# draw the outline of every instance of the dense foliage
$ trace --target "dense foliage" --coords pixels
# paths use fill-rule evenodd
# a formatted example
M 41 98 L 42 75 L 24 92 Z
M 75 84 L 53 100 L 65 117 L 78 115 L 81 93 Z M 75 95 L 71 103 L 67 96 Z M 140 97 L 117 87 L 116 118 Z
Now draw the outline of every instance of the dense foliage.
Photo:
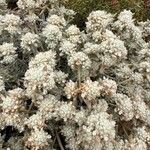
M 1 115 L 0 122 L 0 130 L 1 134 L 0 147 L 1 150 L 59 150 L 59 149 L 80 150 L 148 150 L 150 142 L 150 50 L 150 44 L 149 40 L 150 30 L 150 21 L 137 21 L 130 10 L 124 10 L 117 14 L 110 13 L 103 10 L 91 11 L 86 20 L 84 28 L 80 29 L 73 21 L 76 14 L 73 10 L 63 7 L 69 4 L 65 1 L 53 0 L 17 0 L 17 6 L 13 9 L 8 9 L 8 5 L 5 0 L 0 0 L 0 84 L 0 111 Z

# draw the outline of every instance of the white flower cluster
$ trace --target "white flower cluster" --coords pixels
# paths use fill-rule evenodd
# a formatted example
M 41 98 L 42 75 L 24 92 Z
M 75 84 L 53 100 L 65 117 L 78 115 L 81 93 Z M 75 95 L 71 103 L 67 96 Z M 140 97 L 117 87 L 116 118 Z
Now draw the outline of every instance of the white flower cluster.
M 65 87 L 64 88 L 65 94 L 66 94 L 68 99 L 72 99 L 70 98 L 78 96 L 77 95 L 77 83 L 74 82 L 70 80 L 71 81 L 67 82 Z
M 88 31 L 92 30 L 93 31 L 105 29 L 113 20 L 113 15 L 111 14 L 109 14 L 104 11 L 103 11 L 97 10 L 99 11 L 94 11 L 91 13 L 90 14 L 88 18 L 87 17 L 88 21 L 86 25 L 87 25 L 87 29 Z
M 76 52 L 77 46 L 76 48 L 76 44 L 69 42 L 71 41 L 64 40 L 61 44 L 61 46 L 59 50 L 62 51 L 62 54 L 65 53 L 63 54 L 70 55 Z
M 68 40 L 72 43 L 76 44 L 81 42 L 81 33 L 78 27 L 77 29 L 77 26 L 73 25 L 72 25 L 66 30 L 67 41 Z
M 134 110 L 133 105 L 131 100 L 128 96 L 123 94 L 118 93 L 114 96 L 115 100 L 117 106 L 115 111 L 119 111 L 118 112 L 119 115 L 123 115 L 123 119 L 126 120 L 131 120 L 134 116 Z
M 140 140 L 141 139 L 143 141 L 148 142 L 146 143 L 150 143 L 150 138 L 149 129 L 145 126 L 137 128 L 136 129 L 136 134 Z
M 60 17 L 56 15 L 53 15 L 51 16 L 47 19 L 47 25 L 46 25 L 44 29 L 43 27 L 43 32 L 42 32 L 44 37 L 46 37 L 46 41 L 45 42 L 47 43 L 48 47 L 54 49 L 57 45 L 62 39 L 62 31 L 61 31 L 64 25 L 65 27 L 66 23 L 63 17 Z
M 54 49 L 58 43 L 62 38 L 62 33 L 58 26 L 49 24 L 43 29 L 43 34 L 46 38 L 46 43 L 47 43 L 49 48 L 53 48 Z
M 133 149 L 138 150 L 142 149 L 143 150 L 147 150 L 148 147 L 146 143 L 138 138 L 130 138 L 129 141 L 126 141 L 124 147 L 125 149 L 132 150 Z
M 48 141 L 50 140 L 51 136 L 47 133 L 41 129 L 42 130 L 36 130 L 33 132 L 32 133 L 28 139 L 27 140 L 25 144 L 27 147 L 31 148 L 31 150 L 38 150 L 42 149 L 46 146 L 48 145 Z
M 68 76 L 68 74 L 63 73 L 65 72 L 60 71 L 56 71 L 55 73 L 55 77 L 53 78 L 55 78 L 55 82 L 59 84 L 60 85 L 64 85 L 66 83 L 66 79 Z
M 101 45 L 99 44 L 95 44 L 88 42 L 84 45 L 84 52 L 88 54 L 93 54 L 101 52 Z
M 124 79 L 128 79 L 131 75 L 132 77 L 132 73 L 133 73 L 128 64 L 124 63 L 120 63 L 117 67 L 118 67 L 116 70 L 116 74 L 118 78 Z
M 141 95 L 140 97 L 137 93 L 134 98 L 133 105 L 133 106 L 135 110 L 135 116 L 136 118 L 141 120 L 145 122 L 145 124 L 150 125 L 150 116 L 149 118 L 150 114 L 150 110 L 148 105 L 146 105 L 146 104 L 141 97 Z
M 17 4 L 19 8 L 24 10 L 25 9 L 29 9 L 29 10 L 42 7 L 44 5 L 45 5 L 48 0 L 25 0 L 27 1 L 22 0 L 18 0 Z
M 57 15 L 52 15 L 47 19 L 47 23 L 53 25 L 55 25 L 61 28 L 61 27 L 66 26 L 66 20 L 63 18 Z
M 126 58 L 127 52 L 125 45 L 124 47 L 124 42 L 120 40 L 116 37 L 114 36 L 116 35 L 113 35 L 113 33 L 110 32 L 112 31 L 106 30 L 106 34 L 105 32 L 104 37 L 105 39 L 102 41 L 101 46 L 101 50 L 106 53 L 110 53 L 112 56 L 113 57 L 122 58 Z M 111 35 L 112 33 L 113 37 L 111 37 Z
M 36 98 L 35 97 L 36 93 L 39 94 L 38 92 L 45 94 L 50 90 L 55 87 L 55 83 L 54 76 L 55 75 L 53 71 L 53 69 L 55 65 L 55 53 L 52 51 L 50 50 L 46 52 L 41 52 L 36 55 L 35 58 L 31 60 L 29 64 L 29 68 L 25 74 L 25 80 L 24 84 L 27 89 L 28 96 Z
M 100 91 L 100 87 L 99 82 L 95 81 L 93 82 L 89 79 L 87 79 L 83 84 L 81 96 L 84 100 L 87 105 L 89 105 L 89 101 L 90 103 L 94 103 L 94 100 L 98 97 L 100 96 L 101 92 Z
M 17 56 L 16 51 L 16 47 L 14 47 L 13 43 L 2 43 L 4 44 L 0 45 L 0 55 L 1 61 L 0 62 L 6 64 L 13 63 L 15 60 Z
M 120 114 L 118 115 L 122 115 L 122 119 L 127 121 L 133 119 L 134 116 L 137 119 L 139 119 L 145 122 L 145 124 L 149 125 L 150 124 L 150 120 L 149 117 L 150 111 L 148 107 L 139 95 L 135 95 L 132 99 L 127 96 L 128 95 L 118 93 L 116 94 L 115 94 L 113 98 L 114 98 L 116 104 L 116 108 L 115 111 L 116 111 Z
M 150 20 L 148 20 L 144 22 L 139 22 L 140 28 L 142 29 L 142 33 L 144 37 L 147 37 L 150 33 Z
M 138 28 L 140 27 L 135 26 L 133 17 L 133 13 L 129 10 L 125 10 L 119 14 L 118 19 L 114 24 L 113 26 L 122 34 L 120 35 L 122 39 L 127 40 L 131 39 L 129 38 L 133 39 L 130 41 L 134 41 L 134 46 L 131 42 L 130 44 L 132 44 L 129 46 L 134 47 L 138 47 L 135 45 L 139 44 L 137 45 L 141 44 L 141 46 L 145 44 L 145 42 L 142 38 L 142 31 Z
M 28 1 L 19 0 L 17 3 L 17 4 L 20 9 L 24 9 L 27 8 L 31 9 L 35 7 L 35 1 L 33 0 L 26 0 Z
M 109 119 L 109 115 L 105 112 L 102 112 L 98 113 L 92 112 L 90 116 L 88 116 L 87 121 L 87 122 L 83 127 L 83 133 L 84 131 L 87 135 L 89 132 L 89 136 L 85 136 L 88 138 L 86 139 L 85 137 L 85 141 L 86 140 L 92 141 L 92 140 L 93 139 L 94 142 L 95 139 L 95 142 L 101 142 L 98 140 L 111 141 L 113 138 L 114 140 L 115 135 L 115 131 L 114 126 L 115 128 L 115 122 Z M 96 121 L 99 120 L 98 122 Z M 90 138 L 91 138 L 92 138 L 91 140 Z
M 34 13 L 32 12 L 27 15 L 26 16 L 24 19 L 24 21 L 34 24 L 36 23 L 36 21 L 40 18 Z
M 55 110 L 58 106 L 58 109 L 60 107 L 60 103 L 59 102 L 56 98 L 56 97 L 52 95 L 48 95 L 41 103 L 40 101 L 39 108 L 39 112 L 45 120 L 48 120 L 54 118 L 52 117 L 57 118 L 57 114 Z
M 22 36 L 21 40 L 21 44 L 20 44 L 22 48 L 28 51 L 32 51 L 33 46 L 34 47 L 37 47 L 38 46 L 39 36 L 36 34 L 28 32 L 27 34 L 26 32 L 26 34 Z
M 124 41 L 123 41 L 116 35 L 111 31 L 109 25 L 112 24 L 113 20 L 113 16 L 110 14 L 106 14 L 106 12 L 104 11 L 95 11 L 97 12 L 92 12 L 89 16 L 88 21 L 86 24 L 88 39 L 92 39 L 92 42 L 94 39 L 94 42 L 90 43 L 89 42 L 85 43 L 84 47 L 84 51 L 88 54 L 90 55 L 93 54 L 97 56 L 104 66 L 109 67 L 117 63 L 117 62 L 127 58 L 127 54 L 128 54 Z
M 18 88 L 16 89 L 15 89 L 8 91 L 8 93 L 9 95 L 5 97 L 4 96 L 0 97 L 2 98 L 2 103 L 0 104 L 2 108 L 2 112 L 3 124 L 5 126 L 13 126 L 17 128 L 18 130 L 22 131 L 24 129 L 23 125 L 24 121 L 22 120 L 24 120 L 24 116 L 22 116 L 19 112 L 23 106 L 22 105 L 24 96 L 25 98 L 24 91 L 22 89 Z
M 103 146 L 103 149 L 106 141 L 108 143 L 114 140 L 115 136 L 115 121 L 112 120 L 110 115 L 106 112 L 108 106 L 105 105 L 107 105 L 106 102 L 101 101 L 99 104 L 94 107 L 94 111 L 93 109 L 90 114 L 88 113 L 80 113 L 85 111 L 77 112 L 84 115 L 84 117 L 82 118 L 83 122 L 78 124 L 79 126 L 80 127 L 75 127 L 71 124 L 69 124 L 63 127 L 62 132 L 65 136 L 67 141 L 69 142 L 68 145 L 71 149 L 79 149 L 80 145 L 83 149 L 88 149 L 90 150 L 100 148 L 100 150 Z
M 105 95 L 111 96 L 115 94 L 117 90 L 117 83 L 114 81 L 110 79 L 104 78 L 101 82 L 100 80 L 101 92 Z
M 38 113 L 33 115 L 30 117 L 31 118 L 25 120 L 25 125 L 29 126 L 27 127 L 35 130 L 42 129 L 43 128 L 45 124 L 45 120 L 44 119 L 40 113 Z
M 10 14 L 6 14 L 6 15 L 1 17 L 0 25 L 2 26 L 0 26 L 2 29 L 0 30 L 5 30 L 9 32 L 7 33 L 13 34 L 20 33 L 20 26 L 22 22 L 19 16 L 18 15 Z
M 87 55 L 85 53 L 81 52 L 76 52 L 78 53 L 73 53 L 69 60 L 68 59 L 68 64 L 72 69 L 76 69 L 76 68 L 80 67 L 84 69 L 89 69 L 91 66 L 91 62 Z

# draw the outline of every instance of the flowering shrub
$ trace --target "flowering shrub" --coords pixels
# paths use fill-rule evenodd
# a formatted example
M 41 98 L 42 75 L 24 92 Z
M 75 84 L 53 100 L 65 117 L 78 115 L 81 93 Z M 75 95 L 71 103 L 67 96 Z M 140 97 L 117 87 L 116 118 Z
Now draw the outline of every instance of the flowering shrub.
M 148 38 L 150 31 L 150 21 L 142 22 L 136 22 L 133 18 L 133 13 L 128 10 L 124 10 L 118 15 L 114 15 L 100 10 L 91 12 L 87 19 L 85 30 L 81 31 L 76 25 L 71 24 L 75 11 L 66 9 L 63 5 L 64 1 L 50 0 L 18 0 L 16 10 L 8 10 L 5 0 L 1 0 L 0 31 L 1 36 L 0 43 L 0 94 L 1 101 L 0 105 L 1 115 L 0 121 L 1 137 L 1 149 L 6 149 L 21 150 L 25 149 L 38 150 L 49 150 L 60 149 L 81 150 L 147 150 L 150 143 L 150 111 L 149 107 L 150 93 L 150 45 Z

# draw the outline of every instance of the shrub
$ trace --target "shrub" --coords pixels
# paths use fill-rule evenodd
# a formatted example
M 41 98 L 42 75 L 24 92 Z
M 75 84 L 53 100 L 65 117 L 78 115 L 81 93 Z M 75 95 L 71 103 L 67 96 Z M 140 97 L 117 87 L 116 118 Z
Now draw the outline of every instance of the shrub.
M 150 21 L 142 22 L 137 22 L 133 17 L 133 13 L 129 10 L 125 10 L 116 15 L 107 12 L 102 10 L 92 11 L 87 18 L 86 27 L 82 32 L 76 25 L 71 23 L 75 12 L 64 7 L 64 1 L 50 0 L 26 0 L 17 0 L 18 9 L 14 10 L 6 9 L 7 5 L 4 0 L 1 0 L 0 31 L 1 36 L 0 47 L 0 57 L 1 73 L 0 80 L 1 116 L 0 121 L 1 135 L 1 149 L 11 149 L 52 150 L 57 149 L 86 150 L 108 150 L 112 149 L 121 150 L 131 149 L 140 150 L 138 149 L 147 150 L 150 143 L 149 129 L 150 123 L 150 111 L 149 106 L 150 92 L 150 45 L 148 38 L 150 31 Z

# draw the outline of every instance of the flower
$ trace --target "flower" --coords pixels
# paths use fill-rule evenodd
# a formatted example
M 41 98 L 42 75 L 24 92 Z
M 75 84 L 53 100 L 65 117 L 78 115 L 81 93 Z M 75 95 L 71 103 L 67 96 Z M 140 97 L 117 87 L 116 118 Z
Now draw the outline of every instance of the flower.
M 81 52 L 76 52 L 78 53 L 73 53 L 69 59 L 68 61 L 68 65 L 73 69 L 76 69 L 81 66 L 81 68 L 85 69 L 89 69 L 91 66 L 91 61 L 85 53 Z

